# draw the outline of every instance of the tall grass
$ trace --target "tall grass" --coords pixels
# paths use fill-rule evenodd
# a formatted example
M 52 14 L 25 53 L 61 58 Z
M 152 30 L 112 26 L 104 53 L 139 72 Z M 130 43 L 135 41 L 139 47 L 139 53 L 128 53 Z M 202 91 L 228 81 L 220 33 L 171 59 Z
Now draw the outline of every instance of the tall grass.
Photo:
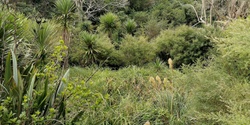
M 82 120 L 78 123 L 83 122 L 86 124 L 97 124 L 97 120 L 101 124 L 143 124 L 148 121 L 152 124 L 166 124 L 185 123 L 184 117 L 182 117 L 185 103 L 184 98 L 178 89 L 174 90 L 164 88 L 165 81 L 169 82 L 169 80 L 163 80 L 164 76 L 167 72 L 171 73 L 173 71 L 169 71 L 167 67 L 160 70 L 156 69 L 154 70 L 158 72 L 152 72 L 151 67 L 145 68 L 132 66 L 130 67 L 124 68 L 116 71 L 108 69 L 102 69 L 95 74 L 88 83 L 84 84 L 92 91 L 99 92 L 103 97 L 103 101 L 98 108 L 94 111 L 90 109 L 85 109 L 86 114 L 82 116 Z M 88 68 L 82 69 L 78 67 L 74 67 L 72 70 L 72 77 L 76 77 L 80 76 L 81 79 L 88 79 L 93 72 L 95 68 Z M 155 87 L 149 80 L 149 78 L 157 79 L 155 81 L 157 85 Z

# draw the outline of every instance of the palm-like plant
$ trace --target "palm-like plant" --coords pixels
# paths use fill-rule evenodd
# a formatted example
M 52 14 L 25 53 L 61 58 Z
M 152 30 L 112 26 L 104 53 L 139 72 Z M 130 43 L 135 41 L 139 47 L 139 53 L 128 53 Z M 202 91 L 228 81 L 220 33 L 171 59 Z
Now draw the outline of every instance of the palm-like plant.
M 25 27 L 24 32 L 25 30 L 24 36 L 29 43 L 32 47 L 31 49 L 34 50 L 29 52 L 29 54 L 33 56 L 34 61 L 43 62 L 46 60 L 47 56 L 48 53 L 52 52 L 54 48 L 53 48 L 55 44 L 57 44 L 59 40 L 57 36 L 58 30 L 58 26 L 54 23 L 51 21 L 45 22 L 47 23 L 37 24 L 36 22 L 32 22 L 30 21 Z M 26 57 L 27 59 L 29 58 L 27 57 Z M 30 61 L 30 58 L 29 59 Z
M 12 48 L 15 52 L 17 48 L 20 42 L 21 43 L 23 41 L 22 36 L 22 26 L 26 20 L 23 15 L 13 12 L 13 10 L 4 10 L 0 12 L 0 84 L 2 81 L 2 77 L 4 69 L 4 60 L 7 55 L 7 50 L 11 48 Z
M 135 21 L 130 19 L 125 22 L 125 26 L 127 33 L 131 34 L 132 35 L 133 35 L 136 29 L 137 25 Z
M 11 34 L 10 36 L 11 31 L 14 31 L 12 30 L 11 30 L 13 26 L 14 25 L 12 25 L 9 23 L 7 23 L 9 17 L 7 17 L 4 13 L 0 13 L 0 54 L 1 58 L 0 65 L 1 63 L 0 68 L 0 83 L 2 80 L 2 76 L 3 72 L 4 62 L 5 51 L 7 47 L 7 44 L 11 43 L 10 42 L 10 40 L 7 40 L 11 38 Z
M 27 67 L 22 69 L 18 67 L 17 58 L 15 54 L 12 50 L 8 55 L 6 59 L 5 71 L 4 76 L 4 83 L 0 85 L 0 90 L 2 90 L 0 94 L 0 99 L 5 101 L 1 101 L 0 120 L 1 118 L 0 124 L 30 124 L 38 122 L 42 123 L 51 124 L 56 120 L 57 121 L 61 119 L 61 116 L 65 117 L 65 106 L 64 97 L 60 96 L 65 88 L 69 73 L 69 69 L 62 78 L 65 81 L 59 80 L 59 82 L 53 83 L 50 79 L 51 74 L 48 74 L 43 77 L 37 75 L 40 73 L 36 66 L 32 64 L 27 64 Z M 52 85 L 57 84 L 54 90 L 48 85 Z M 51 114 L 51 109 L 59 109 Z
M 63 20 L 64 27 L 68 27 L 67 24 L 68 19 L 73 10 L 74 10 L 75 6 L 73 1 L 71 0 L 57 0 L 55 3 L 56 7 L 58 11 L 61 15 L 62 17 L 63 15 L 64 22 Z
M 69 73 L 69 69 L 63 77 L 58 77 L 59 64 L 62 51 L 64 50 L 63 42 L 57 42 L 57 28 L 55 24 L 50 21 L 46 23 L 38 24 L 29 20 L 28 20 L 19 14 L 11 11 L 2 11 L 0 14 L 0 39 L 1 69 L 0 76 L 5 77 L 0 79 L 0 124 L 38 124 L 45 124 L 55 124 L 55 121 L 62 119 L 61 116 L 65 117 L 65 95 L 60 96 L 65 88 L 66 83 Z M 22 49 L 23 44 L 28 45 L 29 54 L 24 54 L 25 58 L 31 59 L 35 58 L 38 63 L 35 63 L 31 60 L 23 60 L 19 53 L 27 51 L 19 50 Z M 57 43 L 61 43 L 60 46 L 53 46 Z M 43 60 L 48 60 L 49 57 L 50 64 Z M 39 60 L 43 61 L 45 63 L 39 63 Z M 58 109 L 54 111 L 53 109 Z M 19 62 L 23 62 L 23 64 Z
M 82 38 L 83 44 L 84 54 L 83 58 L 84 62 L 84 64 L 92 64 L 96 62 L 97 60 L 97 55 L 99 52 L 97 42 L 97 37 L 95 35 L 87 33 L 88 32 L 83 32 L 81 36 Z
M 102 31 L 103 29 L 103 31 L 108 33 L 109 38 L 111 38 L 112 33 L 120 27 L 120 21 L 118 16 L 112 13 L 108 13 L 100 17 L 100 27 Z
M 58 11 L 61 15 L 63 19 L 63 39 L 65 43 L 65 44 L 68 48 L 70 45 L 70 41 L 68 27 L 68 21 L 70 17 L 70 16 L 75 8 L 75 5 L 73 1 L 71 0 L 57 0 L 55 3 L 56 7 Z M 67 55 L 64 60 L 64 67 L 68 67 L 68 52 L 65 54 Z

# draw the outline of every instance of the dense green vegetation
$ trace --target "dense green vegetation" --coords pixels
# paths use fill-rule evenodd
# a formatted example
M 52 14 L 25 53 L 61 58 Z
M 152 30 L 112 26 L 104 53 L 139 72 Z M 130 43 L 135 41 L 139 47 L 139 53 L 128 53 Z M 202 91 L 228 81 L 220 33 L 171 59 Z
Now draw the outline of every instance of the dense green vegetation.
M 250 48 L 250 28 L 249 7 L 250 3 L 246 0 L 184 0 L 180 1 L 176 0 L 18 0 L 14 1 L 2 0 L 0 5 L 0 124 L 47 124 L 128 125 L 152 124 L 173 125 L 213 124 L 218 125 L 245 125 L 250 123 Z

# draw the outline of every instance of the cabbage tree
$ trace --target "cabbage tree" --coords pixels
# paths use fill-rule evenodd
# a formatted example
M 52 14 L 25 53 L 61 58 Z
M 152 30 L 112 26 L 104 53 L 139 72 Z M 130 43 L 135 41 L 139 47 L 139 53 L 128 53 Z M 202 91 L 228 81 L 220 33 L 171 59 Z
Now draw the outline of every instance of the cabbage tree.
M 69 27 L 68 25 L 69 19 L 72 14 L 74 9 L 75 9 L 75 5 L 73 1 L 71 0 L 57 0 L 55 3 L 57 9 L 61 16 L 63 21 L 62 20 L 63 26 L 63 39 L 65 43 L 65 44 L 68 48 L 70 45 L 70 38 Z M 67 55 L 64 60 L 64 67 L 68 68 L 68 52 L 65 54 Z

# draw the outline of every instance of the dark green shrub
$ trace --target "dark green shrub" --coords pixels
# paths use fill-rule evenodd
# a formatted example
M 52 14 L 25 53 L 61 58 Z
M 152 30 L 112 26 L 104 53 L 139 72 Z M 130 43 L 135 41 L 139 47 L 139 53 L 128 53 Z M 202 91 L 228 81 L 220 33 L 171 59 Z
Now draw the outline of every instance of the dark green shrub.
M 207 58 L 209 55 L 208 51 L 212 48 L 212 44 L 210 40 L 206 37 L 205 38 L 204 30 L 190 27 L 186 26 L 180 26 L 175 29 L 162 31 L 160 35 L 157 37 L 155 41 L 157 45 L 158 49 L 158 55 L 161 59 L 166 60 L 169 58 L 172 58 L 174 63 L 174 67 L 178 68 L 183 64 L 192 64 L 199 58 Z
M 169 0 L 159 0 L 155 3 L 157 4 L 151 9 L 150 14 L 151 18 L 154 19 L 163 21 L 168 27 L 172 27 L 180 25 L 193 23 L 194 21 L 197 22 L 197 17 L 196 19 L 195 13 L 191 7 L 189 9 L 181 5 L 184 4 L 191 3 L 194 1 L 188 0 L 177 1 Z
M 131 9 L 138 11 L 141 11 L 146 10 L 153 6 L 153 5 L 155 1 L 156 0 L 129 0 L 130 5 L 129 3 L 130 10 Z
M 37 13 L 31 4 L 28 4 L 24 2 L 17 2 L 16 9 L 17 7 L 17 10 L 25 14 L 26 15 L 30 16 L 36 14 Z
M 87 20 L 82 22 L 81 22 L 79 26 L 80 30 L 87 31 L 87 32 L 91 32 L 93 30 L 93 26 L 91 21 Z
M 139 26 L 141 26 L 149 20 L 149 16 L 147 12 L 143 11 L 138 11 L 131 14 L 132 17 Z
M 104 65 L 110 67 L 112 69 L 118 69 L 124 66 L 125 66 L 125 62 L 123 61 L 123 57 L 121 51 L 117 50 L 115 50 L 111 53 L 110 54 L 108 59 L 104 64 Z

